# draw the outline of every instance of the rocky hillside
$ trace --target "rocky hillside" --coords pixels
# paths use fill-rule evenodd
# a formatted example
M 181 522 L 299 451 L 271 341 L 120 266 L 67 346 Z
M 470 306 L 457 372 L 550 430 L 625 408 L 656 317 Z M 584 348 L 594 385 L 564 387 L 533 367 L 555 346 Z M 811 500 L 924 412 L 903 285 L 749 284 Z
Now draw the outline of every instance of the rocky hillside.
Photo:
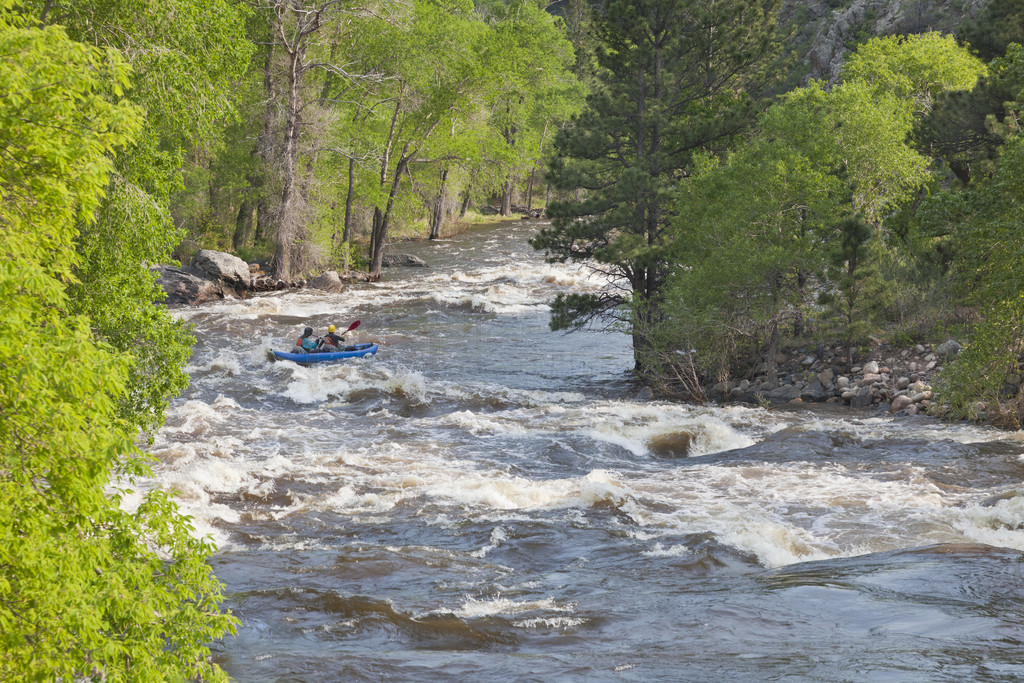
M 965 19 L 975 17 L 989 0 L 811 0 L 807 2 L 799 0 L 784 0 L 780 23 L 793 33 L 789 43 L 791 52 L 802 62 L 796 69 L 802 85 L 811 79 L 835 81 L 847 53 L 859 43 L 872 36 L 921 33 L 935 31 L 954 33 Z

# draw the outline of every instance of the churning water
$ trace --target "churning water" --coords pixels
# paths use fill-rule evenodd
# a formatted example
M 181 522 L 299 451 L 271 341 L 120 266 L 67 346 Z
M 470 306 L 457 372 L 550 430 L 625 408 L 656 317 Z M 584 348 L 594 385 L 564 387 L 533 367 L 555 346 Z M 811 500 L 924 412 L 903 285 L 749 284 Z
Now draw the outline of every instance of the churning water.
M 194 325 L 198 343 L 189 370 L 193 385 L 174 404 L 152 450 L 159 460 L 151 485 L 177 491 L 182 509 L 220 545 L 212 565 L 227 589 L 228 607 L 243 621 L 238 635 L 215 645 L 217 662 L 240 681 L 428 680 L 589 681 L 718 681 L 725 680 L 904 681 L 1019 680 L 1024 678 L 1024 444 L 1018 434 L 843 411 L 700 407 L 636 398 L 628 336 L 612 332 L 555 333 L 548 330 L 548 302 L 559 292 L 594 290 L 607 284 L 575 266 L 547 264 L 525 244 L 536 222 L 484 227 L 447 241 L 405 245 L 432 267 L 386 272 L 385 282 L 351 286 L 344 294 L 286 293 L 175 311 Z M 286 349 L 308 323 L 321 334 L 330 322 L 343 329 L 358 318 L 363 323 L 348 340 L 381 342 L 378 356 L 320 368 L 266 360 L 268 348 Z

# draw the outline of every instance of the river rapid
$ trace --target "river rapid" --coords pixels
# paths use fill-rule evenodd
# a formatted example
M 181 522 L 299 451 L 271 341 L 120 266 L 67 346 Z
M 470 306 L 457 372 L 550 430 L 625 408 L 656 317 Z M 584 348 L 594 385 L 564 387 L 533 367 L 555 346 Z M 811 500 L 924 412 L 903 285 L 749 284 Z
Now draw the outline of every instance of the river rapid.
M 842 410 L 696 406 L 640 398 L 628 375 L 633 358 L 627 334 L 592 331 L 566 335 L 548 330 L 549 301 L 559 292 L 592 290 L 607 285 L 576 266 L 548 264 L 525 243 L 537 221 L 482 227 L 446 241 L 400 245 L 396 250 L 421 256 L 432 267 L 386 270 L 384 282 L 351 286 L 342 295 L 302 290 L 174 310 L 193 325 L 198 342 L 188 369 L 192 385 L 172 406 L 151 450 L 158 459 L 150 485 L 175 490 L 183 511 L 220 546 L 210 562 L 226 588 L 226 605 L 242 622 L 237 635 L 213 645 L 217 662 L 238 681 L 683 681 L 762 680 L 855 681 L 1004 681 L 1024 679 L 1024 442 L 1018 433 Z M 361 324 L 348 341 L 379 341 L 378 355 L 320 368 L 267 360 L 267 349 L 287 349 L 308 323 L 321 335 L 330 322 L 343 329 L 358 318 Z

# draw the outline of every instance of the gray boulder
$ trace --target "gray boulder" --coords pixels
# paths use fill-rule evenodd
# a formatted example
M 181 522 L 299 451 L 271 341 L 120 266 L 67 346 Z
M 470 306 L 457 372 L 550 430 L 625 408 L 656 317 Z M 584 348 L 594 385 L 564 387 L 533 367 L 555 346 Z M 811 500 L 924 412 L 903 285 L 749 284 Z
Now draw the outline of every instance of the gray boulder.
M 406 254 L 384 254 L 381 264 L 385 267 L 426 267 L 429 265 L 421 259 L 415 256 Z
M 869 406 L 874 402 L 875 392 L 871 387 L 862 387 L 850 401 L 850 406 L 853 408 L 864 408 Z
M 194 305 L 213 300 L 225 298 L 225 291 L 221 284 L 213 281 L 190 269 L 159 265 L 150 269 L 158 274 L 157 283 L 166 293 L 165 303 L 173 305 Z
M 251 276 L 249 266 L 244 260 L 233 255 L 213 250 L 204 249 L 199 251 L 193 259 L 192 266 L 207 273 L 212 279 L 220 281 L 230 286 L 248 290 L 251 285 Z
M 938 346 L 935 350 L 935 354 L 940 357 L 948 357 L 957 355 L 961 349 L 961 345 L 954 340 L 950 339 Z
M 335 271 L 331 270 L 325 272 L 319 276 L 309 281 L 308 286 L 312 288 L 318 289 L 332 293 L 339 293 L 344 291 L 344 285 L 340 278 L 339 274 Z
M 764 397 L 774 403 L 785 403 L 801 397 L 803 389 L 798 385 L 783 385 L 783 386 L 764 392 Z
M 895 397 L 890 406 L 889 411 L 894 414 L 899 412 L 904 409 L 913 404 L 913 400 L 909 396 L 902 394 Z
M 800 394 L 800 398 L 807 402 L 820 402 L 824 401 L 832 395 L 825 390 L 825 389 L 819 381 L 815 380 L 805 387 Z

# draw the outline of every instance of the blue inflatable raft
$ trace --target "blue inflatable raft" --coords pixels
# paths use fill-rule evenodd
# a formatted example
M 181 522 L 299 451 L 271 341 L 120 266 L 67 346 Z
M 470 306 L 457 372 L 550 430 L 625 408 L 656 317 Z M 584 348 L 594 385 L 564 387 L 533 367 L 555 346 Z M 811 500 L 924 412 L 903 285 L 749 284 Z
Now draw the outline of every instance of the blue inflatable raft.
M 272 350 L 272 360 L 289 360 L 301 364 L 311 364 L 324 363 L 352 358 L 358 358 L 373 355 L 378 351 L 378 345 L 373 343 L 363 343 L 347 346 L 342 350 L 335 352 L 307 353 L 295 353 Z

